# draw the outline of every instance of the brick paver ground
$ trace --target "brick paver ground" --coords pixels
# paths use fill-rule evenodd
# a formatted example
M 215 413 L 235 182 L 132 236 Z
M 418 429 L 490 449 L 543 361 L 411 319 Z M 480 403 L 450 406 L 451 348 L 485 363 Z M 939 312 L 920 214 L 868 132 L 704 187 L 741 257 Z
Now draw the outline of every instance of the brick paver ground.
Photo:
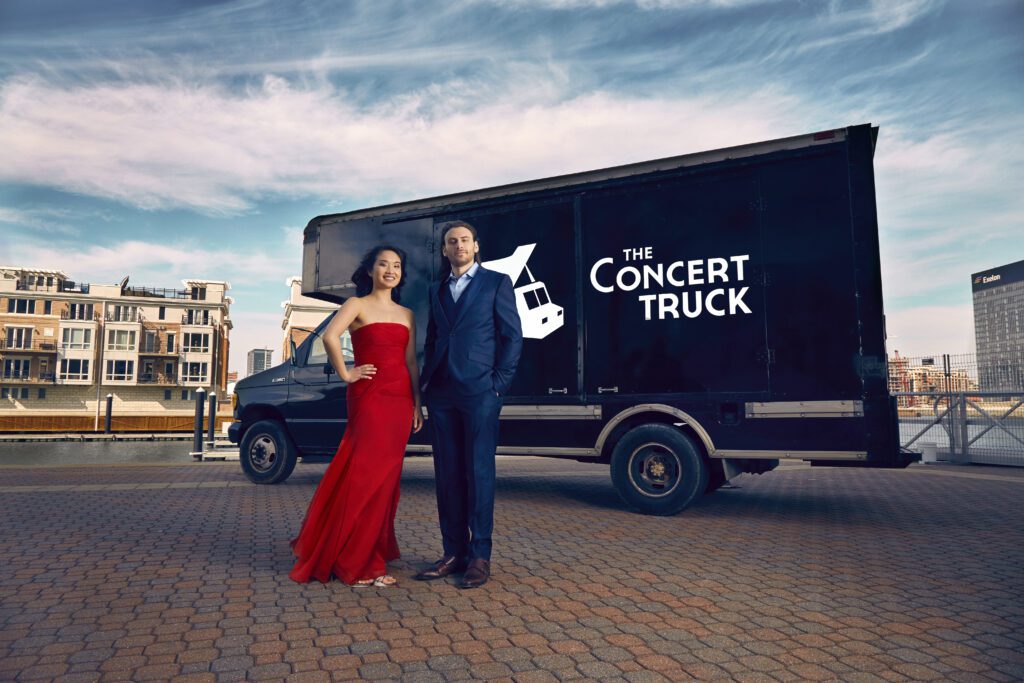
M 288 483 L 270 487 L 249 485 L 234 462 L 154 467 L 0 468 L 3 521 L 0 538 L 0 680 L 149 681 L 513 680 L 520 682 L 566 680 L 897 680 L 1010 681 L 1024 679 L 1024 473 L 1008 469 L 918 466 L 905 471 L 784 468 L 761 477 L 746 476 L 675 518 L 644 517 L 626 510 L 611 488 L 606 467 L 540 459 L 500 460 L 493 580 L 480 590 L 462 591 L 447 583 L 412 582 L 414 569 L 439 555 L 431 461 L 417 457 L 406 462 L 397 532 L 404 558 L 393 567 L 402 584 L 393 589 L 353 589 L 340 584 L 299 586 L 291 582 L 288 541 L 296 531 L 324 465 L 300 465 Z

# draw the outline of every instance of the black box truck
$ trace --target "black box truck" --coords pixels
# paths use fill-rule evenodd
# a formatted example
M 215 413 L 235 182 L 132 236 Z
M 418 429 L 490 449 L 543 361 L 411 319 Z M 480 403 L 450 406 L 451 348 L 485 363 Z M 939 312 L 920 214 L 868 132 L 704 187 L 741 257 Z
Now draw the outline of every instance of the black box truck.
M 502 411 L 499 454 L 541 455 L 609 464 L 616 490 L 631 506 L 650 514 L 673 514 L 738 473 L 770 471 L 784 458 L 831 466 L 904 467 L 918 457 L 899 448 L 896 407 L 888 389 L 873 167 L 877 127 L 861 125 L 777 140 L 317 217 L 305 228 L 302 276 L 305 295 L 339 303 L 355 292 L 350 277 L 364 251 L 379 242 L 400 246 L 410 255 L 402 303 L 414 309 L 421 346 L 428 317 L 427 285 L 443 276 L 440 227 L 449 220 L 467 220 L 478 229 L 483 266 L 506 273 L 512 279 L 525 338 L 519 369 Z M 286 479 L 298 459 L 333 454 L 345 427 L 345 386 L 329 368 L 320 337 L 324 324 L 283 364 L 239 383 L 231 439 L 241 446 L 241 464 L 253 482 L 272 483 Z M 427 430 L 410 438 L 409 452 L 430 452 Z

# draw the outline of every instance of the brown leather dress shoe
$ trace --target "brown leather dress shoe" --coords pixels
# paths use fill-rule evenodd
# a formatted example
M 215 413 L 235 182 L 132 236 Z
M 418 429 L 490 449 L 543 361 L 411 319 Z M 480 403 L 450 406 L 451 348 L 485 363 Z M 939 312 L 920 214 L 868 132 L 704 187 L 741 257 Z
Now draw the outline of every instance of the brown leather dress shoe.
M 488 560 L 477 558 L 471 560 L 459 585 L 460 588 L 467 589 L 479 587 L 485 584 L 489 578 L 490 574 L 490 564 Z
M 439 579 L 460 572 L 465 571 L 466 567 L 465 561 L 459 559 L 454 556 L 445 556 L 417 574 L 413 578 L 421 581 Z

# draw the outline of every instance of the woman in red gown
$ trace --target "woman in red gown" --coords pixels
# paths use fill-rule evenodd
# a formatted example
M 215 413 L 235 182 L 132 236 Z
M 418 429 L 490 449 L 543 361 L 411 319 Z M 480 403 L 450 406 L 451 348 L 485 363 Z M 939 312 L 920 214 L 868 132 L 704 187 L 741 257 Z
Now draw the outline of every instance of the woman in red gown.
M 312 499 L 299 533 L 291 543 L 297 562 L 288 576 L 301 584 L 314 579 L 327 583 L 333 574 L 345 583 L 358 586 L 391 586 L 398 582 L 386 572 L 386 563 L 400 556 L 393 525 L 399 499 L 399 482 L 405 450 L 410 433 L 423 427 L 415 347 L 415 325 L 412 311 L 398 304 L 400 289 L 404 281 L 405 253 L 394 247 L 378 246 L 368 252 L 353 276 L 358 294 L 345 302 L 324 331 L 323 340 L 331 363 L 347 384 L 348 423 L 345 434 Z M 345 367 L 339 337 L 350 328 L 355 356 L 354 367 Z

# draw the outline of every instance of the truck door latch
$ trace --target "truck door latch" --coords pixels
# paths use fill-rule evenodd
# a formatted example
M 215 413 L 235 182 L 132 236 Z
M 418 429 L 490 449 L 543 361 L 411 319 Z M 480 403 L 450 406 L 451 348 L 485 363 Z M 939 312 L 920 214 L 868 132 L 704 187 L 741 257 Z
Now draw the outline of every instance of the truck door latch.
M 619 390 L 617 386 L 612 387 L 598 387 L 598 394 L 609 393 L 618 393 Z
M 562 394 L 567 394 L 567 388 L 563 388 L 557 389 L 549 387 L 548 390 L 549 395 L 557 393 Z

